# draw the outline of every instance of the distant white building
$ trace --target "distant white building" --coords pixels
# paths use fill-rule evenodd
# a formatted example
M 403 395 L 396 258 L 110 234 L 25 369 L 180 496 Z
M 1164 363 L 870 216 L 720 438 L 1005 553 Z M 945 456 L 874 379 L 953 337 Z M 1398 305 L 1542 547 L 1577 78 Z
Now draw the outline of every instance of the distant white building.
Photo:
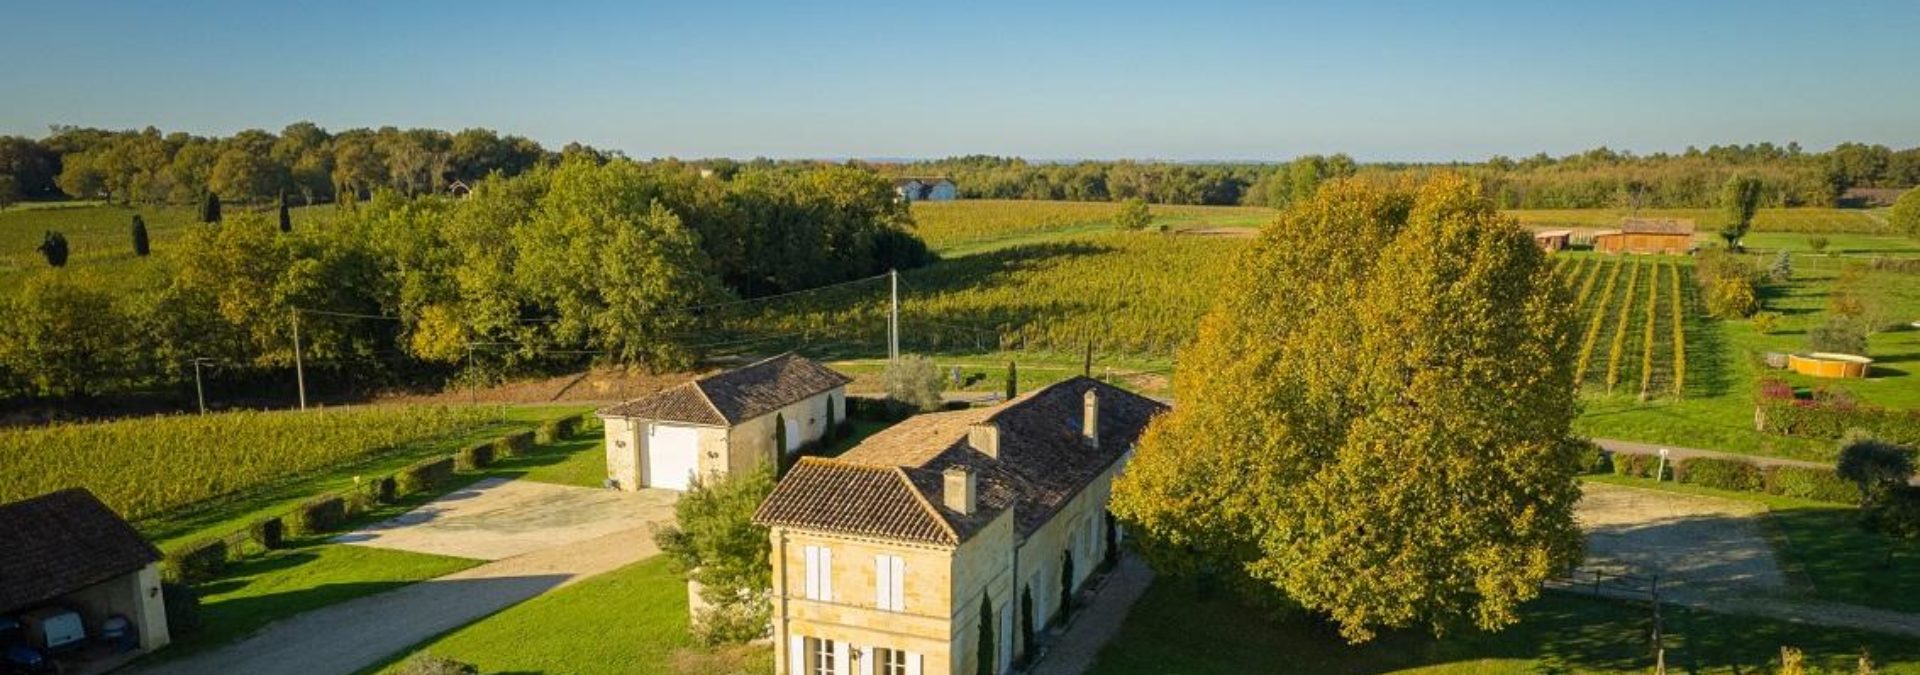
M 944 201 L 958 199 L 957 187 L 951 180 L 944 178 L 911 177 L 895 179 L 894 184 L 896 193 L 900 199 L 907 201 Z

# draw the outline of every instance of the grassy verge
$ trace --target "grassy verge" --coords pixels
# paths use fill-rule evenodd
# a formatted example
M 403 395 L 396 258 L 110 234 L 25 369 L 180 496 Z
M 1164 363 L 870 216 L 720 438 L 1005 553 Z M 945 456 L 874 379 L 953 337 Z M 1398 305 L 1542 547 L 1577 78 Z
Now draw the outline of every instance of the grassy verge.
M 1848 506 L 1770 495 L 1709 489 L 1697 486 L 1610 475 L 1584 476 L 1587 481 L 1764 504 L 1768 509 L 1775 535 L 1771 539 L 1784 569 L 1808 586 L 1819 599 L 1908 612 L 1920 612 L 1920 547 L 1867 530 L 1860 526 L 1858 509 Z
M 540 596 L 418 646 L 413 650 L 475 664 L 484 672 L 607 674 L 633 674 L 772 673 L 772 651 L 766 647 L 740 647 L 709 650 L 695 646 L 687 632 L 688 608 L 685 583 L 669 571 L 665 558 L 657 557 Z M 410 654 L 403 654 L 363 672 L 390 673 Z
M 1105 649 L 1089 672 L 1095 675 L 1184 675 L 1314 673 L 1419 674 L 1646 673 L 1654 666 L 1648 643 L 1653 622 L 1645 605 L 1549 593 L 1522 608 L 1520 623 L 1496 634 L 1462 628 L 1439 640 L 1422 631 L 1394 631 L 1362 646 L 1348 646 L 1331 627 L 1305 618 L 1267 619 L 1259 611 L 1227 597 L 1204 599 L 1183 579 L 1160 579 L 1134 607 L 1120 633 Z M 1777 665 L 1780 646 L 1794 646 L 1806 652 L 1809 665 L 1850 672 L 1861 649 L 1868 649 L 1884 673 L 1920 673 L 1920 641 L 1841 629 L 1810 630 L 1795 624 L 1665 607 L 1667 664 L 1688 673 L 1732 675 L 1759 672 Z

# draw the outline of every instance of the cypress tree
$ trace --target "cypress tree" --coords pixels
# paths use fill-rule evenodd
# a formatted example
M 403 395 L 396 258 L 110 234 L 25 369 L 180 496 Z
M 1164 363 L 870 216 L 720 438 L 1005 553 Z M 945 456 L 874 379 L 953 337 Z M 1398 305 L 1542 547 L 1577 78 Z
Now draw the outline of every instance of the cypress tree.
M 42 242 L 36 249 L 43 254 L 50 267 L 64 267 L 67 261 L 69 252 L 68 243 L 63 234 L 53 231 L 46 231 Z
M 979 620 L 978 661 L 977 674 L 982 675 L 994 675 L 995 635 L 992 619 L 993 608 L 989 597 L 983 594 Z
M 1063 625 L 1068 621 L 1072 610 L 1071 603 L 1073 587 L 1074 569 L 1074 563 L 1071 550 L 1065 550 L 1063 554 L 1063 559 L 1061 571 L 1060 598 L 1060 606 L 1057 620 Z
M 221 203 L 219 198 L 216 193 L 208 192 L 202 206 L 200 214 L 200 222 L 205 223 L 216 223 L 221 221 Z
M 1083 367 L 1083 376 L 1087 377 L 1091 377 L 1091 366 L 1093 358 L 1093 340 L 1089 339 L 1086 346 Z
M 830 393 L 827 399 L 826 422 L 826 428 L 824 434 L 824 439 L 830 442 L 839 439 L 841 435 L 836 413 L 833 396 Z
M 1034 604 L 1031 586 L 1023 586 L 1020 600 L 1021 614 L 1021 645 L 1025 654 L 1031 654 L 1034 646 L 1035 627 L 1034 622 Z
M 776 413 L 775 428 L 775 434 L 776 452 L 778 456 L 784 457 L 787 451 L 789 441 L 783 414 Z
M 131 227 L 131 236 L 133 249 L 137 256 L 144 257 L 149 255 L 150 251 L 149 238 L 146 226 L 142 217 L 137 214 L 132 216 Z
M 282 232 L 291 232 L 292 226 L 290 215 L 290 211 L 286 195 L 283 191 L 280 195 L 278 213 L 279 223 L 279 227 Z
M 1010 360 L 1007 370 L 1005 389 L 1006 399 L 1010 401 L 1017 396 L 1017 364 Z

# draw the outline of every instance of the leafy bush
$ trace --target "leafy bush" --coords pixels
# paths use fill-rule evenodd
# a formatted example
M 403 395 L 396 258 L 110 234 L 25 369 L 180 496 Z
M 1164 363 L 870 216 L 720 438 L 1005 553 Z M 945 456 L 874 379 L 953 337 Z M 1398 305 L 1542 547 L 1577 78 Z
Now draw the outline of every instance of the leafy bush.
M 1793 273 L 1793 268 L 1790 253 L 1784 249 L 1779 251 L 1768 271 L 1769 280 L 1775 283 L 1783 283 L 1791 280 Z
M 506 440 L 503 438 L 490 443 L 471 446 L 461 448 L 455 455 L 455 470 L 460 471 L 475 471 L 486 467 L 493 463 L 496 447 L 506 447 Z
M 1782 314 L 1769 311 L 1763 311 L 1755 313 L 1751 318 L 1751 324 L 1756 332 L 1764 335 L 1774 333 L 1777 329 Z
M 169 552 L 163 558 L 162 565 L 164 578 L 182 584 L 195 584 L 214 579 L 224 569 L 229 557 L 229 548 L 226 542 L 220 539 L 206 539 L 188 543 Z
M 1811 400 L 1794 398 L 1789 387 L 1784 397 L 1777 392 L 1787 385 L 1763 383 L 1763 390 L 1758 399 L 1760 429 L 1773 433 L 1810 438 L 1839 439 L 1852 429 L 1864 430 L 1890 442 L 1910 446 L 1920 444 L 1920 410 L 1898 410 L 1837 400 Z
M 1860 355 L 1866 354 L 1868 347 L 1867 334 L 1857 321 L 1848 320 L 1840 317 L 1833 317 L 1824 324 L 1809 331 L 1807 341 L 1808 348 L 1815 352 L 1831 352 Z
M 849 397 L 846 401 L 849 418 L 883 422 L 896 422 L 911 416 L 915 411 L 912 407 L 889 398 Z
M 1870 507 L 1884 504 L 1896 488 L 1908 485 L 1915 471 L 1914 453 L 1911 449 L 1876 438 L 1870 434 L 1850 431 L 1843 440 L 1836 468 L 1838 475 L 1851 482 L 1857 487 L 1862 505 Z
M 1653 478 L 1660 469 L 1661 459 L 1655 455 L 1632 453 L 1619 453 L 1611 456 L 1611 462 L 1614 473 L 1618 475 L 1641 478 Z M 1672 476 L 1673 467 L 1669 464 L 1663 479 Z
M 455 467 L 455 463 L 452 457 L 441 457 L 422 460 L 404 468 L 395 476 L 397 494 L 408 495 L 431 489 L 452 477 Z
M 1675 464 L 1673 475 L 1677 482 L 1693 484 L 1716 489 L 1752 492 L 1760 492 L 1765 485 L 1761 469 L 1751 462 L 1741 459 L 1710 457 L 1692 457 L 1681 460 Z
M 1852 504 L 1858 502 L 1858 490 L 1853 484 L 1841 477 L 1833 469 L 1822 467 L 1809 467 L 1786 465 L 1773 465 L 1763 469 L 1764 491 L 1769 494 L 1819 501 Z
M 535 441 L 540 444 L 552 444 L 566 440 L 576 433 L 578 424 L 578 418 L 569 416 L 545 421 L 540 424 L 536 432 Z
M 1142 199 L 1135 197 L 1122 201 L 1119 210 L 1114 217 L 1114 224 L 1122 229 L 1135 231 L 1144 229 L 1150 224 L 1151 216 L 1147 203 Z
M 284 523 L 279 517 L 269 517 L 254 522 L 249 525 L 248 532 L 249 538 L 263 549 L 272 550 L 281 548 L 284 544 Z
M 479 675 L 480 670 L 474 665 L 459 661 L 423 653 L 414 656 L 401 663 L 396 670 L 396 675 Z
M 1614 467 L 1611 454 L 1589 439 L 1573 439 L 1568 442 L 1577 447 L 1581 463 L 1582 474 L 1603 474 L 1613 471 Z
M 379 476 L 368 481 L 363 488 L 368 492 L 377 503 L 393 503 L 397 497 L 397 482 L 393 476 Z
M 1807 242 L 1809 248 L 1817 254 L 1825 252 L 1831 242 L 1827 237 L 1821 236 L 1808 237 Z
M 675 524 L 655 531 L 655 540 L 675 572 L 701 585 L 700 596 L 712 609 L 695 618 L 710 618 L 719 623 L 701 626 L 698 620 L 692 630 L 700 639 L 741 642 L 762 637 L 769 622 L 771 578 L 769 529 L 753 523 L 753 513 L 772 491 L 775 479 L 765 469 L 728 475 L 716 481 L 696 480 L 675 506 Z
M 327 495 L 310 500 L 298 506 L 290 516 L 290 526 L 295 534 L 308 535 L 331 531 L 343 525 L 347 516 L 347 506 L 345 498 L 339 495 Z
M 925 411 L 939 410 L 943 401 L 941 395 L 947 381 L 930 358 L 919 355 L 904 355 L 887 367 L 884 376 L 887 394 L 891 398 Z
M 507 434 L 494 442 L 495 454 L 500 457 L 520 457 L 529 454 L 535 445 L 536 435 L 534 431 L 520 431 Z

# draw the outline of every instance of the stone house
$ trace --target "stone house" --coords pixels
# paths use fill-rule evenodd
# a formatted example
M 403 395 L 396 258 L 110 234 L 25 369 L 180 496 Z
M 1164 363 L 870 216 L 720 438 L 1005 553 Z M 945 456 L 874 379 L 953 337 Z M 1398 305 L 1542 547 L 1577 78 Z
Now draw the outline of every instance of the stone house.
M 0 506 L 0 538 L 5 550 L 0 555 L 0 616 L 19 616 L 52 607 L 78 612 L 87 637 L 100 636 L 102 626 L 112 617 L 122 617 L 130 623 L 139 652 L 165 647 L 170 641 L 159 567 L 161 554 L 130 525 L 85 488 L 71 488 Z
M 898 198 L 905 201 L 945 201 L 957 199 L 957 186 L 951 180 L 944 178 L 906 177 L 894 180 L 894 188 Z
M 771 528 L 772 623 L 777 673 L 792 675 L 919 675 L 976 673 L 980 657 L 993 659 L 993 672 L 1007 672 L 1016 657 L 1026 652 L 1022 596 L 1032 598 L 1031 624 L 1037 632 L 1060 612 L 1064 571 L 1071 570 L 1071 592 L 1083 584 L 1120 536 L 1107 510 L 1110 487 L 1151 418 L 1166 409 L 1163 404 L 1082 376 L 1034 391 L 1001 406 L 919 415 L 878 433 L 837 458 L 802 457 L 758 510 L 754 521 Z M 979 634 L 984 620 L 995 635 L 993 653 L 982 655 Z
M 824 437 L 830 425 L 843 423 L 846 419 L 845 387 L 851 378 L 804 358 L 790 353 L 711 375 L 597 412 L 604 426 L 609 485 L 630 491 L 642 488 L 688 489 L 693 476 L 716 477 L 777 462 L 780 456 Z M 780 437 L 785 439 L 785 448 L 775 448 Z

